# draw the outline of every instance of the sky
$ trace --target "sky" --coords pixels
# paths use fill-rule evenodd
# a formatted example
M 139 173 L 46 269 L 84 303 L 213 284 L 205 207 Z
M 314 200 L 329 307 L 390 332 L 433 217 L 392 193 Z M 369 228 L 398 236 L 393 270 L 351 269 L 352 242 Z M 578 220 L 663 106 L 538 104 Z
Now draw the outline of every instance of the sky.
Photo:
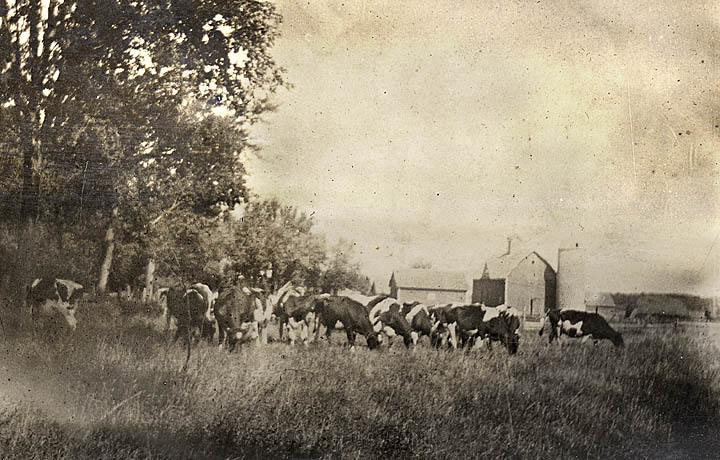
M 514 251 L 537 251 L 556 268 L 558 248 L 578 245 L 587 248 L 591 287 L 597 290 L 679 292 L 720 295 L 720 95 L 720 3 L 712 1 L 676 5 L 673 0 L 564 1 L 357 1 L 353 2 L 276 0 L 284 21 L 273 53 L 293 86 L 277 93 L 278 108 L 254 128 L 252 139 L 262 148 L 258 157 L 248 160 L 249 185 L 262 196 L 274 196 L 314 216 L 316 227 L 331 243 L 341 238 L 354 243 L 355 258 L 381 289 L 386 287 L 392 271 L 423 261 L 440 270 L 480 271 L 486 259 L 502 254 L 511 236 Z

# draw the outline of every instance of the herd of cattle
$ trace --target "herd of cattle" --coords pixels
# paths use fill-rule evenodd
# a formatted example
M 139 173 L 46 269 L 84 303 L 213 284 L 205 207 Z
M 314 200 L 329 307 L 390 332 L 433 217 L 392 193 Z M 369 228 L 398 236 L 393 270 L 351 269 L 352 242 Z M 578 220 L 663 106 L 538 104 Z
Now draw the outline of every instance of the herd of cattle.
M 363 335 L 370 350 L 376 348 L 385 341 L 391 342 L 401 337 L 407 348 L 416 345 L 422 336 L 427 336 L 433 346 L 470 347 L 479 339 L 486 340 L 489 348 L 493 342 L 499 342 L 512 354 L 517 352 L 520 341 L 520 315 L 514 308 L 503 305 L 492 307 L 476 304 L 467 305 L 451 304 L 430 306 L 418 302 L 402 303 L 388 296 L 305 294 L 305 290 L 288 283 L 274 293 L 268 294 L 260 289 L 236 285 L 213 291 L 205 284 L 197 283 L 187 288 L 164 288 L 159 290 L 168 327 L 173 317 L 176 325 L 175 342 L 180 338 L 194 341 L 202 339 L 212 343 L 217 332 L 219 345 L 232 351 L 240 344 L 252 341 L 267 343 L 267 330 L 272 318 L 277 318 L 280 338 L 294 344 L 298 341 L 305 344 L 319 340 L 323 334 L 329 340 L 334 329 L 343 328 L 350 346 L 354 346 L 357 333 Z M 27 289 L 26 302 L 35 323 L 42 319 L 62 323 L 73 330 L 77 328 L 76 308 L 83 295 L 83 286 L 70 280 L 50 278 L 35 279 Z M 623 338 L 598 314 L 572 310 L 550 310 L 543 319 L 540 336 L 547 325 L 550 331 L 549 342 L 562 336 L 598 340 L 608 339 L 616 346 L 623 346 Z

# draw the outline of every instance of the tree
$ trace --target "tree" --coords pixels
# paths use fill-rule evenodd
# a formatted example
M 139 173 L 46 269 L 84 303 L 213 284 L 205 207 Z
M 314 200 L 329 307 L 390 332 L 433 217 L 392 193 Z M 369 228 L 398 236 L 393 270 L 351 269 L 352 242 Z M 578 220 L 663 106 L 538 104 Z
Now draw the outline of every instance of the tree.
M 342 289 L 353 289 L 364 293 L 369 291 L 370 287 L 370 280 L 361 274 L 359 264 L 352 262 L 352 255 L 354 251 L 354 244 L 341 240 L 331 249 L 331 254 L 322 275 L 321 280 L 320 287 L 322 291 L 335 294 Z
M 324 240 L 312 231 L 313 223 L 312 218 L 292 207 L 282 205 L 276 200 L 251 199 L 245 207 L 244 214 L 239 221 L 230 221 L 232 236 L 230 246 L 224 255 L 234 262 L 232 269 L 235 273 L 243 275 L 249 283 L 275 290 L 289 280 L 300 284 L 313 285 L 319 277 L 319 269 L 325 258 L 325 247 Z
M 0 97 L 3 145 L 18 156 L 7 164 L 14 193 L 19 199 L 18 215 L 28 218 L 42 218 L 41 187 L 47 198 L 45 208 L 56 217 L 92 213 L 93 203 L 110 226 L 123 225 L 122 233 L 142 238 L 162 219 L 174 212 L 212 213 L 217 204 L 240 202 L 246 197 L 240 153 L 252 148 L 246 132 L 264 111 L 272 109 L 271 96 L 283 82 L 282 71 L 268 53 L 277 36 L 280 19 L 272 4 L 263 1 L 163 0 L 81 0 L 74 2 L 19 0 L 0 4 Z M 117 231 L 107 228 L 107 247 L 102 272 L 107 278 Z
M 411 268 L 416 269 L 432 269 L 432 263 L 424 259 L 420 258 L 415 261 L 411 264 Z

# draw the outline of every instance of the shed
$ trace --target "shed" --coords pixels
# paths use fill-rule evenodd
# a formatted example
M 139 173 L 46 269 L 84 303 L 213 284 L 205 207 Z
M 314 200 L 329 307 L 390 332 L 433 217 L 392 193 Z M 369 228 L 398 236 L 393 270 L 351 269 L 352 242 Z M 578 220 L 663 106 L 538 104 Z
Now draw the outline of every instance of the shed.
M 465 273 L 459 272 L 441 271 L 426 269 L 401 269 L 393 272 L 389 284 L 391 297 L 395 298 L 400 302 L 411 302 L 416 301 L 428 304 L 435 304 L 459 302 L 467 302 L 469 288 Z
M 555 308 L 556 290 L 556 274 L 551 265 L 535 251 L 528 253 L 513 253 L 508 241 L 508 251 L 501 256 L 489 260 L 485 263 L 481 278 L 473 280 L 473 292 L 472 301 L 490 306 L 505 304 L 519 310 L 525 319 L 537 319 L 543 315 L 546 310 Z
M 595 293 L 586 297 L 585 302 L 585 307 L 586 311 L 599 314 L 609 321 L 619 321 L 625 318 L 625 307 L 621 305 L 619 306 L 616 304 L 611 294 L 607 293 Z

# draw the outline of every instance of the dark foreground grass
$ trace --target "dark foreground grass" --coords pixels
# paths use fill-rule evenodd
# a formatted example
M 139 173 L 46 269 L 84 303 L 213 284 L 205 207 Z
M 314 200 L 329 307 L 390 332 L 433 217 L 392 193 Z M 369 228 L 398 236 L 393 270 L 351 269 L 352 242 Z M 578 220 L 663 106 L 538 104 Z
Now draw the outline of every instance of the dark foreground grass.
M 117 309 L 111 304 L 96 304 L 84 312 L 83 330 L 71 337 L 32 336 L 21 318 L 3 315 L 6 331 L 0 345 L 0 457 L 5 458 L 93 458 L 341 458 L 356 459 L 385 458 L 715 458 L 719 438 L 718 423 L 720 392 L 717 334 L 702 332 L 640 331 L 626 334 L 626 348 L 618 351 L 611 346 L 571 343 L 561 349 L 528 332 L 523 338 L 519 355 L 510 358 L 502 348 L 461 353 L 438 352 L 423 345 L 410 352 L 399 346 L 374 352 L 361 347 L 352 352 L 338 343 L 294 348 L 277 343 L 262 348 L 246 347 L 231 355 L 206 345 L 194 349 L 187 372 L 181 371 L 186 351 L 179 345 L 169 347 L 159 322 L 143 317 L 111 314 Z

